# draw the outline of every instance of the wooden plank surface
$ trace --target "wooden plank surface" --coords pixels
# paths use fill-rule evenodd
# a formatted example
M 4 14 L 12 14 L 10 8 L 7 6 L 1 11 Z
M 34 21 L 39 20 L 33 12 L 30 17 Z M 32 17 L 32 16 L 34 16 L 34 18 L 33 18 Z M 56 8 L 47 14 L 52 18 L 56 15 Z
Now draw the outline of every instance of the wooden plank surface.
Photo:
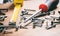
M 45 29 L 45 25 L 42 26 L 44 27 L 39 28 L 41 27 L 37 27 L 34 29 L 30 28 L 33 26 L 29 26 L 29 29 L 19 29 L 19 31 L 15 32 L 14 32 L 11 34 L 0 34 L 0 36 L 60 36 L 60 25 L 57 25 L 57 27 L 52 29 L 48 30 Z M 25 0 L 24 5 L 22 9 L 23 10 L 25 8 L 38 10 L 38 8 L 39 4 L 43 2 L 42 0 L 40 3 L 40 0 L 35 0 L 37 1 L 34 0 L 32 1 L 26 1 Z M 6 20 L 5 18 L 4 24 L 5 22 L 4 26 L 6 24 L 7 25 L 12 15 L 13 11 L 14 10 L 8 10 L 10 11 L 6 12 L 7 17 L 8 16 Z M 60 11 L 60 7 L 59 7 L 55 10 L 56 12 L 57 14 L 59 9 Z M 45 24 L 46 24 L 46 23 L 45 22 Z M 14 31 L 14 30 L 13 29 L 13 31 Z

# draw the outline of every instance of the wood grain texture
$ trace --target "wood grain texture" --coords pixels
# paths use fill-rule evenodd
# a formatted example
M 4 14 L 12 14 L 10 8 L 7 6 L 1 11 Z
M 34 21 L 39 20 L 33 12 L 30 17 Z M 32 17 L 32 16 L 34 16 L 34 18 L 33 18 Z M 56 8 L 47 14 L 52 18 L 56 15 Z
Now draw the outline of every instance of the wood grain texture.
M 19 31 L 15 32 L 12 33 L 14 34 L 0 34 L 0 36 L 60 36 L 60 25 L 57 25 L 57 27 L 52 29 L 48 30 L 45 29 L 45 25 L 42 26 L 44 27 L 39 28 L 41 27 L 37 27 L 34 29 L 32 29 L 32 26 L 29 26 L 29 29 L 19 29 Z M 22 10 L 25 8 L 38 10 L 38 8 L 39 4 L 45 2 L 42 0 L 43 1 L 39 0 L 35 0 L 31 1 L 25 1 L 24 3 L 24 7 L 23 5 Z M 6 12 L 7 17 L 8 16 L 6 20 L 2 23 L 4 23 L 4 25 L 8 24 L 9 21 L 11 17 L 13 12 L 12 11 L 14 10 L 8 10 L 10 11 Z M 57 9 L 55 9 L 56 13 L 57 16 L 58 14 L 58 10 L 60 10 L 60 6 L 59 5 Z M 12 31 L 14 31 L 13 29 Z M 45 22 L 45 24 L 46 24 L 46 23 Z

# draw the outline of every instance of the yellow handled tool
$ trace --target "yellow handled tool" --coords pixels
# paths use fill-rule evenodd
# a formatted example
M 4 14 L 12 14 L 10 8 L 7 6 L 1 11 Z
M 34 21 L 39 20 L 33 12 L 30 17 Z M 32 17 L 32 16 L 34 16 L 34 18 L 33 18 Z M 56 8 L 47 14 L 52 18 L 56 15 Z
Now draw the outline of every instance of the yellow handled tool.
M 23 5 L 23 1 L 25 0 L 14 0 L 14 4 L 15 6 L 12 17 L 10 21 L 10 23 L 16 23 L 18 16 L 19 13 L 21 13 L 20 10 Z

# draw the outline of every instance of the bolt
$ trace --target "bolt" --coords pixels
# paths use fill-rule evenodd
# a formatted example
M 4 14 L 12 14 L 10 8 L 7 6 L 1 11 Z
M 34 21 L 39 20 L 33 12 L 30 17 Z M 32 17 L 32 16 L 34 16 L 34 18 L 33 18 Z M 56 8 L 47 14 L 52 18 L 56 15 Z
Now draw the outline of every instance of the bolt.
M 57 12 L 60 14 L 60 11 Z

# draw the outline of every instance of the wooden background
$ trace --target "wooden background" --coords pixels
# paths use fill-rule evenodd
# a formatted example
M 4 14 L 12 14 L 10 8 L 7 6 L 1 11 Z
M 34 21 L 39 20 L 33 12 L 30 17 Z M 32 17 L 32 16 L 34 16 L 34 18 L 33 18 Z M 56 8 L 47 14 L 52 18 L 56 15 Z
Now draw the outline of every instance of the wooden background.
M 45 29 L 45 26 L 44 26 L 40 28 L 41 27 L 37 27 L 34 29 L 31 28 L 27 29 L 19 29 L 19 31 L 15 32 L 14 33 L 14 29 L 12 29 L 13 33 L 11 34 L 1 34 L 0 32 L 0 36 L 60 36 L 60 25 L 57 25 L 57 27 L 52 29 L 48 30 Z M 29 9 L 33 9 L 38 10 L 38 8 L 39 4 L 44 3 L 44 0 L 33 0 L 31 1 L 24 1 L 24 6 L 22 7 L 22 11 L 24 8 Z M 3 21 L 4 25 L 8 25 L 8 23 L 12 15 L 13 11 L 14 10 L 8 10 L 10 11 L 6 12 L 7 17 L 8 15 L 7 19 L 5 19 L 4 23 Z M 60 9 L 59 5 L 55 11 L 56 11 L 56 14 Z M 57 13 L 56 15 L 58 15 Z M 30 27 L 31 27 L 31 26 L 30 25 Z

